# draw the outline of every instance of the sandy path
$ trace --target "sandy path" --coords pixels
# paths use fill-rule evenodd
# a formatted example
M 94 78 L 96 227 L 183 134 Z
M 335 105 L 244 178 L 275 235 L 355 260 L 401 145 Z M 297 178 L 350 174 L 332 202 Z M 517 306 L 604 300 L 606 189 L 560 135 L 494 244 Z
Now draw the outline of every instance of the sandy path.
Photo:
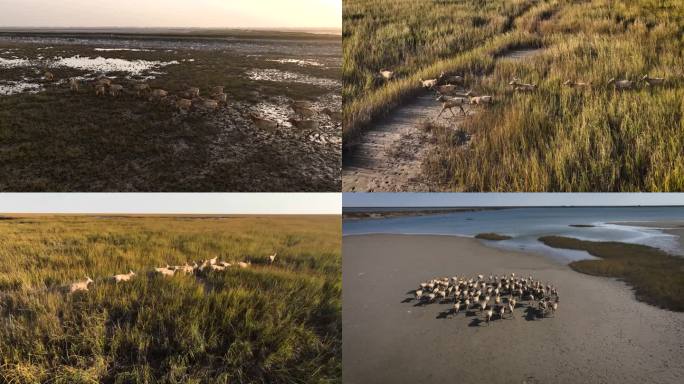
M 432 189 L 421 176 L 421 165 L 430 148 L 427 144 L 427 136 L 419 129 L 419 125 L 425 121 L 434 119 L 440 113 L 441 105 L 435 101 L 435 92 L 427 92 L 397 109 L 384 121 L 375 125 L 373 129 L 368 131 L 358 146 L 345 161 L 342 174 L 344 191 L 365 192 L 383 191 L 388 192 L 427 191 Z M 389 153 L 394 145 L 401 145 L 403 156 L 394 156 Z M 447 116 L 453 118 L 447 111 Z
M 675 383 L 684 380 L 684 313 L 669 312 L 636 301 L 626 284 L 610 279 L 593 277 L 577 273 L 542 256 L 504 251 L 487 247 L 473 239 L 439 236 L 372 235 L 345 237 L 343 265 L 343 377 L 344 383 L 413 383 L 441 381 L 467 383 Z M 502 274 L 515 271 L 553 282 L 559 289 L 561 300 L 558 314 L 553 318 L 526 321 L 523 308 L 518 308 L 516 319 L 496 320 L 489 326 L 476 324 L 478 316 L 466 317 L 464 313 L 439 319 L 440 313 L 449 309 L 450 304 L 435 304 L 419 307 L 403 301 L 418 282 L 432 277 L 459 274 Z
M 433 146 L 418 126 L 423 122 L 438 116 L 441 106 L 435 99 L 435 92 L 426 92 L 419 97 L 398 107 L 383 121 L 378 122 L 363 134 L 360 142 L 353 151 L 345 155 L 342 173 L 342 184 L 344 192 L 402 192 L 435 191 L 437 186 L 431 184 L 423 177 L 421 168 L 423 161 Z M 499 57 L 499 60 L 523 60 L 541 53 L 542 49 L 512 50 Z M 457 128 L 464 118 L 460 117 L 455 118 L 447 112 L 438 121 L 443 124 L 445 115 L 452 127 Z M 387 150 L 399 144 L 403 153 L 409 156 L 392 156 Z M 465 108 L 469 114 L 477 113 L 477 109 Z

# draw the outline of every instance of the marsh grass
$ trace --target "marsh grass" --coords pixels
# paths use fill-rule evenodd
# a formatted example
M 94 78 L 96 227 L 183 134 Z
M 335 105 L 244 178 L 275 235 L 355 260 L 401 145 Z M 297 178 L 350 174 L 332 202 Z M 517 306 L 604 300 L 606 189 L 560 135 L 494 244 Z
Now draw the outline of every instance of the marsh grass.
M 480 233 L 475 236 L 475 238 L 479 239 L 495 241 L 499 241 L 511 239 L 512 237 L 507 235 L 503 235 L 496 233 Z
M 352 151 L 360 135 L 370 124 L 420 92 L 418 78 L 435 78 L 442 71 L 464 74 L 467 85 L 476 94 L 494 95 L 497 103 L 464 122 L 465 129 L 477 136 L 467 151 L 444 140 L 425 160 L 423 171 L 446 190 L 484 191 L 684 191 L 684 49 L 681 31 L 684 26 L 684 4 L 676 1 L 628 1 L 600 0 L 588 2 L 534 1 L 393 2 L 395 7 L 382 0 L 357 0 L 345 5 L 344 49 L 345 149 Z M 653 88 L 640 84 L 637 90 L 617 93 L 605 83 L 610 78 L 637 80 L 645 74 L 667 78 L 665 86 Z M 407 49 L 382 31 L 401 30 L 400 18 L 409 18 L 407 31 L 420 32 L 421 43 Z M 399 75 L 398 80 L 376 84 L 361 81 L 361 74 L 368 76 L 379 68 L 395 69 Z M 530 94 L 513 94 L 507 84 L 513 76 L 538 85 L 538 90 Z M 512 49 L 544 47 L 540 54 L 519 60 L 505 59 L 501 56 Z M 591 90 L 572 90 L 561 85 L 567 79 L 591 83 Z M 466 35 L 472 39 L 473 45 L 446 44 L 445 27 L 452 38 Z
M 0 381 L 15 383 L 238 383 L 340 382 L 341 372 L 341 326 L 340 223 L 338 217 L 94 217 L 90 216 L 52 217 L 29 216 L 0 222 Z M 247 269 L 230 268 L 224 272 L 209 272 L 165 278 L 150 273 L 155 266 L 172 265 L 216 256 L 227 261 L 249 260 L 253 265 Z M 96 281 L 87 293 L 65 294 L 63 287 L 87 274 Z M 107 277 L 130 269 L 139 273 L 130 283 L 113 284 Z M 276 262 L 271 266 L 266 257 L 275 250 L 279 251 Z
M 568 265 L 578 272 L 592 275 L 618 278 L 623 280 L 634 288 L 637 299 L 659 307 L 676 311 L 684 311 L 684 259 L 667 253 L 659 249 L 643 245 L 614 242 L 594 242 L 559 236 L 546 236 L 539 239 L 542 243 L 550 247 L 585 251 L 601 260 L 582 260 L 573 262 Z

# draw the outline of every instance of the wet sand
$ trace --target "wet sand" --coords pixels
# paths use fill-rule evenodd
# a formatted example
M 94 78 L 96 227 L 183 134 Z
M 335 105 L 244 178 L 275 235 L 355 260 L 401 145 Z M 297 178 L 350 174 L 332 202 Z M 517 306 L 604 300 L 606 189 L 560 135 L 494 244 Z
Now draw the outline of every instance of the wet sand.
M 684 249 L 684 220 L 680 221 L 654 221 L 632 222 L 615 222 L 610 224 L 642 227 L 649 228 L 659 228 L 665 233 L 671 234 L 679 237 L 680 248 Z
M 440 236 L 365 235 L 344 237 L 343 281 L 343 382 L 348 383 L 421 383 L 442 381 L 465 383 L 674 383 L 684 381 L 684 314 L 659 309 L 636 301 L 631 290 L 624 283 L 611 279 L 583 275 L 540 255 L 507 251 L 486 247 L 476 239 Z M 444 318 L 439 314 L 451 308 L 450 304 L 415 305 L 415 301 L 403 302 L 420 281 L 440 276 L 511 273 L 533 276 L 554 284 L 559 288 L 560 304 L 556 317 L 527 321 L 523 307 L 516 309 L 515 319 L 495 320 L 488 326 L 484 323 L 477 325 L 479 316 L 449 315 Z

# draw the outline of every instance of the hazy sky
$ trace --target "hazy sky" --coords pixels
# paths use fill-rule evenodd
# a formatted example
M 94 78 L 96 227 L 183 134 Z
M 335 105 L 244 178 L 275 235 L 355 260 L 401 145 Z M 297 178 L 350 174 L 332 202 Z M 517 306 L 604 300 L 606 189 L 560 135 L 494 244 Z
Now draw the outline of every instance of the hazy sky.
M 275 27 L 296 28 L 341 28 L 342 21 L 341 0 L 0 0 L 0 27 L 196 27 L 271 28 Z
M 652 193 L 396 193 L 345 193 L 343 199 L 343 207 L 390 207 L 413 206 L 551 206 L 573 205 L 588 206 L 592 205 L 605 206 L 616 205 L 620 206 L 639 205 L 684 205 L 684 194 Z
M 0 193 L 0 213 L 136 213 L 140 214 L 167 213 L 235 214 L 341 214 L 341 198 L 340 193 L 172 193 Z

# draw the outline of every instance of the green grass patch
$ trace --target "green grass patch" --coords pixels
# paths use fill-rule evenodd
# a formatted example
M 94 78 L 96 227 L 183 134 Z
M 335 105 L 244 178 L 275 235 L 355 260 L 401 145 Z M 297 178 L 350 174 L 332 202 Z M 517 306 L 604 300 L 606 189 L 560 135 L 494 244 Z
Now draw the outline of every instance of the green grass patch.
M 497 241 L 508 240 L 512 238 L 511 236 L 499 234 L 497 233 L 480 233 L 475 236 L 475 238 L 479 239 Z
M 579 272 L 591 275 L 618 278 L 625 281 L 634 288 L 637 299 L 659 307 L 679 312 L 684 311 L 684 258 L 671 255 L 659 249 L 643 245 L 617 242 L 594 242 L 559 236 L 546 236 L 538 239 L 545 245 L 556 248 L 585 251 L 601 260 L 582 260 L 569 263 L 570 267 Z

